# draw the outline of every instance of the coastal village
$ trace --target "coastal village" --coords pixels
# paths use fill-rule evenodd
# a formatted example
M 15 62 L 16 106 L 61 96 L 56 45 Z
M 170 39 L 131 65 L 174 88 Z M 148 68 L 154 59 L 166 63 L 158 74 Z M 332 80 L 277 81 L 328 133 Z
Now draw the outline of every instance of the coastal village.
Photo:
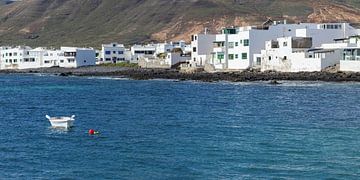
M 360 30 L 347 23 L 305 23 L 289 24 L 285 21 L 281 22 L 269 20 L 260 26 L 231 27 L 222 29 L 218 34 L 211 34 L 206 28 L 203 33 L 191 35 L 191 43 L 189 44 L 185 41 L 156 43 L 127 46 L 118 43 L 102 44 L 100 49 L 85 47 L 62 47 L 58 49 L 41 47 L 33 48 L 26 46 L 0 46 L 0 70 L 32 69 L 53 67 L 74 68 L 99 65 L 103 64 L 130 63 L 138 64 L 140 68 L 178 68 L 186 72 L 195 72 L 199 71 L 216 72 L 241 71 L 252 69 L 261 71 L 292 72 L 318 72 L 330 67 L 337 67 L 339 71 L 350 72 L 360 72 Z

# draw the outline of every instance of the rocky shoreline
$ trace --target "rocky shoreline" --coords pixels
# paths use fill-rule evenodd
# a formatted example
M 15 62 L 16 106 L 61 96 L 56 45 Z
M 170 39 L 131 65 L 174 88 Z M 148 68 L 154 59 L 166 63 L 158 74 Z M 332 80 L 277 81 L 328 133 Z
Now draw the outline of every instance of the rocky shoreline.
M 132 68 L 116 67 L 94 66 L 92 67 L 85 67 L 73 69 L 57 68 L 49 68 L 25 70 L 4 70 L 0 71 L 0 74 L 27 73 L 52 74 L 63 76 L 97 76 L 120 77 L 129 78 L 138 80 L 159 79 L 193 80 L 208 82 L 224 81 L 237 82 L 262 81 L 274 81 L 272 82 L 281 81 L 317 81 L 340 82 L 345 82 L 349 81 L 360 82 L 360 73 L 338 72 L 330 72 L 326 71 L 318 72 L 307 72 L 291 73 L 269 72 L 248 71 L 238 72 L 221 72 L 209 73 L 205 72 L 191 73 L 183 73 L 173 69 L 152 69 Z

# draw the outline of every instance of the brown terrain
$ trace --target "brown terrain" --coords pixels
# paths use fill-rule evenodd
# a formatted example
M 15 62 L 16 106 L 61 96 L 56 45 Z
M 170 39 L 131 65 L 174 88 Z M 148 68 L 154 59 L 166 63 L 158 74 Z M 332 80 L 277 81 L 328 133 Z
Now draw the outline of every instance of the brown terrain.
M 357 24 L 360 20 L 360 2 L 348 0 L 321 0 L 317 1 L 307 0 L 130 0 L 25 0 L 12 2 L 12 0 L 0 0 L 0 44 L 23 44 L 35 46 L 52 46 L 65 45 L 98 46 L 102 43 L 117 41 L 127 44 L 154 41 L 188 40 L 191 34 L 203 32 L 206 27 L 213 33 L 217 32 L 223 27 L 229 26 L 260 25 L 269 18 L 275 20 L 286 20 L 291 23 L 304 22 L 347 22 Z

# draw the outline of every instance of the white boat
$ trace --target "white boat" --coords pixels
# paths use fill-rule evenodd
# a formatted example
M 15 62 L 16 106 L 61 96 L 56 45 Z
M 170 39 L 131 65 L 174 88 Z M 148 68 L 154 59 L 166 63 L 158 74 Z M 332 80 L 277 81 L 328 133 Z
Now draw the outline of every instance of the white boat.
M 70 117 L 51 117 L 48 115 L 46 115 L 46 117 L 50 122 L 52 126 L 52 127 L 57 128 L 63 128 L 68 129 L 72 127 L 73 125 L 74 120 L 75 122 L 75 115 L 73 115 Z

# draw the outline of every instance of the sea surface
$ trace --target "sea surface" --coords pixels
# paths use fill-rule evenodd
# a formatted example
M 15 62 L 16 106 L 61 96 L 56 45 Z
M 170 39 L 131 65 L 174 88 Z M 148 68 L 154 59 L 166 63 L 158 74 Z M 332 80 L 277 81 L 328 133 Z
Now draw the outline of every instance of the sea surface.
M 179 82 L 170 80 L 137 81 L 126 79 L 109 78 L 63 77 L 44 75 L 0 75 L 0 179 L 274 179 L 360 179 L 360 83 L 288 82 L 274 86 L 264 82 L 242 83 L 231 83 L 227 82 L 209 83 L 190 81 Z M 69 131 L 53 129 L 44 115 L 53 116 L 76 115 L 75 127 Z M 91 136 L 87 133 L 89 129 L 99 130 L 102 134 Z

